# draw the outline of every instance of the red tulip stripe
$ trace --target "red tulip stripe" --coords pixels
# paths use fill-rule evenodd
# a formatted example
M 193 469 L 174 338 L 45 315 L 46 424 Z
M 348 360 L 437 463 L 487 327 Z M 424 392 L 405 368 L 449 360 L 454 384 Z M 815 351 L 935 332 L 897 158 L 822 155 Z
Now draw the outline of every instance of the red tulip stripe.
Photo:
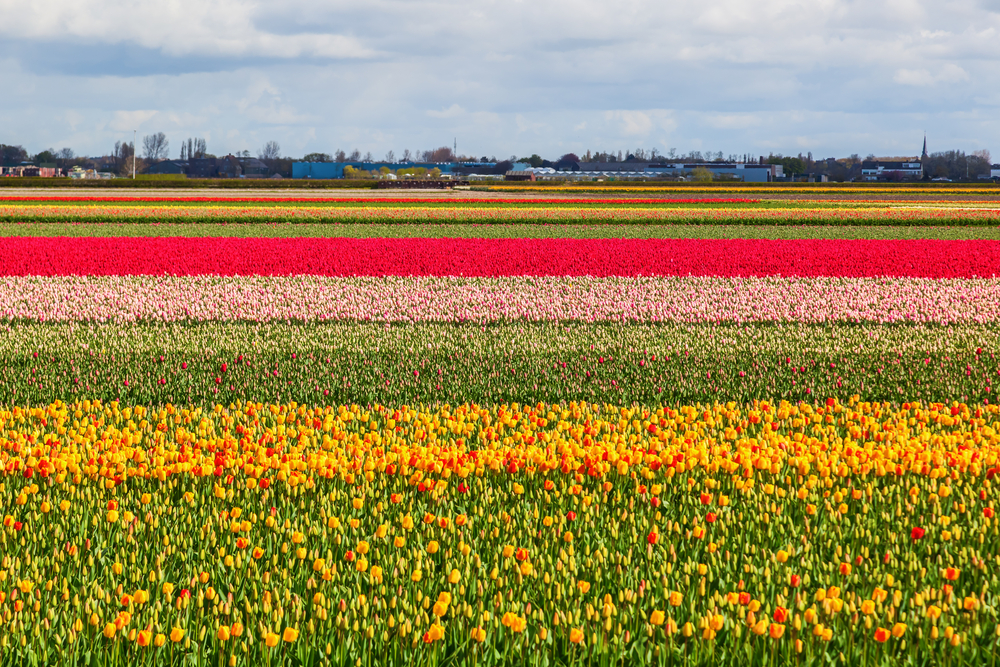
M 493 277 L 506 276 L 706 276 L 745 277 L 758 276 L 915 277 L 938 278 L 990 277 L 1000 273 L 1000 242 L 944 240 L 820 240 L 578 239 L 374 239 L 306 238 L 252 239 L 240 238 L 68 238 L 23 238 L 8 238 L 0 249 L 0 275 L 271 275 L 378 276 L 388 275 Z

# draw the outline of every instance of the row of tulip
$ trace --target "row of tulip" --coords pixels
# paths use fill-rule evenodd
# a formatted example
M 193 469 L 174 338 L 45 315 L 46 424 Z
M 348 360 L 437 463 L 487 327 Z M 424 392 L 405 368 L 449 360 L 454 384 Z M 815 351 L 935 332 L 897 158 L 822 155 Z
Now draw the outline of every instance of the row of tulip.
M 232 403 L 196 408 L 82 400 L 1 408 L 0 647 L 8 664 L 384 665 L 453 663 L 458 665 L 687 664 L 989 664 L 1000 649 L 1000 607 L 996 591 L 1000 546 L 994 478 L 1000 458 L 1000 409 L 959 403 L 844 401 L 713 403 L 660 408 L 584 403 L 437 406 Z
M 0 277 L 0 322 L 202 322 L 211 321 L 382 322 L 387 323 L 540 321 L 682 323 L 915 323 L 947 325 L 959 323 L 1000 324 L 1000 279 L 844 278 L 590 277 L 523 277 L 489 278 L 432 277 L 345 278 L 310 276 L 235 277 L 111 276 L 25 277 Z
M 627 206 L 507 206 L 491 202 L 480 206 L 281 206 L 277 205 L 245 206 L 94 205 L 0 204 L 0 223 L 46 221 L 104 223 L 144 222 L 149 223 L 196 222 L 262 223 L 267 222 L 414 223 L 469 223 L 486 224 L 509 223 L 558 224 L 730 224 L 813 225 L 996 226 L 1000 221 L 1000 207 L 955 207 L 948 205 L 880 206 L 832 206 L 786 207 L 747 205 Z
M 806 400 L 825 395 L 843 397 L 858 394 L 874 400 L 944 400 L 949 397 L 981 404 L 993 401 L 1000 365 L 993 356 L 1000 347 L 1000 331 L 995 325 L 804 325 L 798 324 L 702 325 L 547 322 L 541 323 L 445 324 L 322 323 L 300 324 L 207 321 L 202 323 L 61 324 L 8 324 L 0 327 L 0 394 L 18 402 L 42 403 L 71 397 L 116 398 L 148 404 L 203 404 L 220 400 L 266 398 L 273 401 L 387 403 L 546 401 L 577 400 L 656 404 L 775 398 Z
M 830 196 L 863 194 L 876 197 L 940 196 L 975 196 L 987 198 L 1000 198 L 1000 188 L 990 182 L 979 185 L 908 184 L 904 185 L 879 185 L 842 183 L 821 185 L 801 183 L 793 184 L 736 183 L 714 184 L 639 183 L 623 181 L 619 182 L 589 183 L 585 182 L 569 183 L 547 182 L 535 182 L 492 183 L 485 189 L 495 193 L 528 192 L 595 194 L 624 193 L 661 193 L 675 196 L 679 193 L 736 193 L 742 195 L 765 193 L 785 196 L 808 195 Z
M 765 239 L 903 239 L 1000 240 L 1000 227 L 975 226 L 971 227 L 837 226 L 748 225 L 744 224 L 701 225 L 561 224 L 500 223 L 486 225 L 457 223 L 446 224 L 432 223 L 228 223 L 224 222 L 200 223 L 70 223 L 47 221 L 43 222 L 0 223 L 0 237 L 204 237 L 283 238 L 313 237 L 346 238 L 575 238 L 602 239 L 606 238 Z
M 81 275 L 178 275 L 473 276 L 487 277 L 516 276 L 767 276 L 912 277 L 935 278 L 991 277 L 1000 273 L 1000 242 L 988 240 L 899 240 L 591 239 L 275 238 L 271 239 L 220 237 L 201 238 L 161 237 L 144 238 L 124 237 L 73 238 L 11 237 L 0 246 L 0 275 L 38 276 Z
M 472 197 L 401 197 L 395 196 L 327 197 L 319 196 L 305 197 L 192 196 L 179 195 L 163 196 L 48 196 L 44 194 L 28 196 L 6 196 L 0 193 L 0 204 L 12 205 L 35 204 L 133 204 L 145 207 L 150 204 L 213 204 L 217 205 L 266 204 L 307 204 L 319 206 L 325 204 L 354 205 L 368 207 L 408 205 L 423 206 L 443 205 L 456 207 L 467 206 L 479 207 L 542 206 L 585 206 L 589 207 L 614 206 L 725 204 L 752 204 L 761 203 L 759 199 L 714 197 L 708 198 L 685 198 L 667 197 L 645 198 L 638 197 L 622 198 L 593 197 L 583 198 L 562 197 L 550 198 L 539 197 L 521 198 L 507 196 L 501 197 L 478 196 Z M 781 205 L 781 202 L 769 202 L 770 206 Z

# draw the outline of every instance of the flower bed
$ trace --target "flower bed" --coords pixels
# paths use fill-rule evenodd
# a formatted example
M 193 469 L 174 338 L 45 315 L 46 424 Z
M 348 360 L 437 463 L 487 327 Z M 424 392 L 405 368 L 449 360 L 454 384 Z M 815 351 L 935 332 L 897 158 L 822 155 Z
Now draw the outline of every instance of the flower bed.
M 582 403 L 436 407 L 243 403 L 202 409 L 82 400 L 0 410 L 5 469 L 0 640 L 10 656 L 29 651 L 43 664 L 176 662 L 195 654 L 226 664 L 350 664 L 375 658 L 381 664 L 417 664 L 435 656 L 484 665 L 575 663 L 629 654 L 644 662 L 718 663 L 718 655 L 768 655 L 782 663 L 819 660 L 832 651 L 896 662 L 983 660 L 995 648 L 998 617 L 990 572 L 1000 545 L 992 486 L 1000 444 L 989 423 L 999 419 L 997 408 L 910 402 L 899 406 L 830 400 L 806 403 L 698 404 L 656 409 Z
M 804 276 L 872 277 L 879 276 L 939 278 L 990 277 L 1000 273 L 1000 242 L 948 240 L 833 240 L 811 239 L 784 240 L 616 239 L 384 239 L 300 238 L 256 239 L 234 238 L 136 238 L 132 237 L 62 238 L 19 237 L 6 240 L 0 248 L 0 275 L 288 275 L 367 276 L 415 275 L 420 276 L 688 276 Z

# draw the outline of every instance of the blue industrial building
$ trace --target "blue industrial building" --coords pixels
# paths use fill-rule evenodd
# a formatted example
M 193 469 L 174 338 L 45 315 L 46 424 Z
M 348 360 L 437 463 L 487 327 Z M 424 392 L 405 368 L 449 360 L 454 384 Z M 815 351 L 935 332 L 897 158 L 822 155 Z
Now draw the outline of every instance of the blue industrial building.
M 477 162 L 473 163 L 463 162 L 440 163 L 416 162 L 391 163 L 386 162 L 295 162 L 292 166 L 292 177 L 298 179 L 304 178 L 315 179 L 344 179 L 344 169 L 348 166 L 369 172 L 378 171 L 384 166 L 394 172 L 403 169 L 412 168 L 439 169 L 442 175 L 475 173 L 475 170 L 487 171 L 495 167 L 495 163 L 485 162 Z

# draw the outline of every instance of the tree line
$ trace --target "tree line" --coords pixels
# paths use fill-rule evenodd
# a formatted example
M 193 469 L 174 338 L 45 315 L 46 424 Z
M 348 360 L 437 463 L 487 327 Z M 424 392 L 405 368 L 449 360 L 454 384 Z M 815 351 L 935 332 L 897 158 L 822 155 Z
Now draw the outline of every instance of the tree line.
M 363 154 L 356 148 L 349 153 L 339 149 L 332 153 L 314 152 L 306 154 L 300 161 L 312 162 L 399 163 L 422 162 L 426 163 L 469 162 L 495 163 L 490 172 L 503 174 L 519 162 L 534 167 L 551 167 L 557 170 L 579 170 L 579 163 L 624 163 L 677 162 L 692 163 L 729 162 L 781 164 L 785 173 L 826 175 L 832 181 L 860 180 L 862 159 L 857 153 L 844 158 L 814 159 L 812 152 L 790 156 L 772 153 L 765 157 L 716 151 L 679 153 L 674 147 L 662 153 L 657 148 L 610 151 L 587 151 L 583 154 L 567 153 L 552 161 L 535 154 L 498 160 L 495 156 L 456 155 L 451 147 L 444 146 L 436 149 L 412 151 L 406 148 L 399 156 L 392 150 L 387 151 L 382 160 L 376 160 L 370 151 Z M 112 171 L 120 175 L 131 175 L 134 164 L 136 173 L 143 173 L 153 164 L 169 158 L 170 144 L 164 132 L 157 132 L 143 137 L 139 155 L 131 142 L 116 142 L 109 155 L 93 158 L 77 156 L 71 148 L 49 148 L 31 156 L 22 146 L 0 144 L 0 164 L 11 165 L 29 162 L 39 165 L 53 164 L 60 168 L 81 167 Z M 975 178 L 990 173 L 991 157 L 989 150 L 979 150 L 968 154 L 958 149 L 932 153 L 923 160 L 924 178 L 945 178 L 955 181 Z M 267 165 L 269 173 L 290 177 L 294 158 L 282 156 L 279 142 L 269 141 L 256 151 L 256 157 Z M 206 140 L 200 137 L 190 137 L 180 142 L 180 160 L 218 157 L 209 152 Z M 916 157 L 881 158 L 888 161 L 919 161 Z M 252 158 L 249 149 L 233 154 L 239 158 Z M 872 153 L 865 160 L 877 159 Z

